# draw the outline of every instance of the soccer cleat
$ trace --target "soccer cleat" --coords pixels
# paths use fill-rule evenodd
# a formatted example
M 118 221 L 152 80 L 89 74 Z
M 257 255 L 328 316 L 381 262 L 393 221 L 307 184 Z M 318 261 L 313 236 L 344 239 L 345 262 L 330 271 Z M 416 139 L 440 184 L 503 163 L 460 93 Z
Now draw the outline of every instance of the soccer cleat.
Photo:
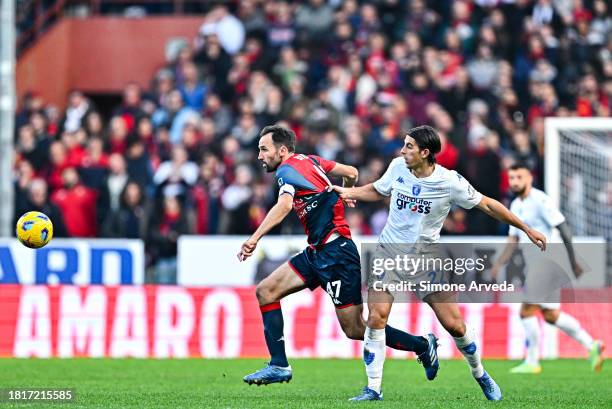
M 485 370 L 483 376 L 479 378 L 475 378 L 482 390 L 488 400 L 497 401 L 502 400 L 502 394 L 501 390 L 494 380 L 493 380 Z
M 589 352 L 589 359 L 591 366 L 592 370 L 598 373 L 601 371 L 604 361 L 603 352 L 605 348 L 605 344 L 599 340 L 595 340 Z
M 383 400 L 383 398 L 382 389 L 380 393 L 378 393 L 371 389 L 366 386 L 360 395 L 349 399 L 349 401 L 355 402 L 364 401 L 368 401 Z
M 274 383 L 278 383 L 289 382 L 292 378 L 292 371 L 290 366 L 285 368 L 274 365 L 268 364 L 267 366 L 255 372 L 244 377 L 243 380 L 250 385 L 255 384 L 259 386 Z
M 522 362 L 522 363 L 515 367 L 510 370 L 510 373 L 517 374 L 540 374 L 542 370 L 541 366 L 538 364 L 531 364 L 526 362 Z
M 422 364 L 425 369 L 426 376 L 428 380 L 432 380 L 436 377 L 439 367 L 439 362 L 437 352 L 438 344 L 437 339 L 433 333 L 429 333 L 426 338 L 428 342 L 428 346 L 427 350 L 422 353 L 418 355 L 417 360 Z

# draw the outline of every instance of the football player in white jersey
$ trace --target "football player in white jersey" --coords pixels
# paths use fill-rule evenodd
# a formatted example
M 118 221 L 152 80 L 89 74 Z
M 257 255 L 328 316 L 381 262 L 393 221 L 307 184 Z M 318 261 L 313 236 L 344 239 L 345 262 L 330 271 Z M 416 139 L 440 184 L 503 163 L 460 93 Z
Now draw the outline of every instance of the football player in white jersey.
M 379 239 L 379 245 L 398 243 L 417 244 L 438 242 L 442 225 L 453 203 L 467 209 L 477 207 L 493 218 L 516 227 L 526 233 L 530 240 L 543 250 L 547 247 L 544 235 L 530 228 L 498 201 L 485 196 L 478 192 L 459 174 L 435 163 L 435 154 L 441 150 L 440 139 L 434 128 L 427 126 L 419 126 L 408 131 L 400 157 L 393 160 L 384 175 L 378 181 L 364 186 L 349 188 L 333 187 L 343 199 L 351 199 L 361 201 L 380 201 L 391 195 L 391 200 L 388 219 Z M 439 292 L 425 294 L 423 298 L 433 310 L 442 326 L 454 337 L 456 345 L 469 364 L 473 376 L 489 400 L 502 400 L 501 389 L 483 368 L 473 328 L 467 328 L 453 294 Z M 378 400 L 382 398 L 381 387 L 383 367 L 385 356 L 385 336 L 384 329 L 395 297 L 388 291 L 377 291 L 370 285 L 368 300 L 369 311 L 364 346 L 364 356 L 368 385 L 360 396 L 353 400 Z
M 530 287 L 537 287 L 538 283 L 546 285 L 547 278 L 542 275 L 555 272 L 555 266 L 549 271 L 535 271 L 527 265 L 527 274 L 525 286 L 527 290 L 526 297 L 521 307 L 520 314 L 527 341 L 526 356 L 524 362 L 511 369 L 511 373 L 530 374 L 537 374 L 541 372 L 541 367 L 539 363 L 539 336 L 540 330 L 537 312 L 541 312 L 546 322 L 557 327 L 583 345 L 589 352 L 589 359 L 593 370 L 599 372 L 602 366 L 604 345 L 602 341 L 594 340 L 573 316 L 561 311 L 559 302 L 544 302 L 541 292 L 535 291 L 530 291 Z M 563 214 L 554 206 L 551 199 L 542 191 L 532 186 L 532 176 L 529 169 L 525 164 L 517 163 L 509 168 L 509 178 L 510 188 L 517 196 L 511 203 L 510 210 L 517 215 L 529 226 L 543 232 L 550 242 L 554 227 L 558 229 L 567 251 L 568 258 L 576 279 L 584 272 L 577 261 L 572 244 L 572 234 Z M 492 276 L 497 276 L 500 268 L 508 262 L 517 247 L 518 243 L 524 243 L 528 240 L 523 233 L 512 226 L 509 231 L 508 242 L 499 259 L 492 266 Z

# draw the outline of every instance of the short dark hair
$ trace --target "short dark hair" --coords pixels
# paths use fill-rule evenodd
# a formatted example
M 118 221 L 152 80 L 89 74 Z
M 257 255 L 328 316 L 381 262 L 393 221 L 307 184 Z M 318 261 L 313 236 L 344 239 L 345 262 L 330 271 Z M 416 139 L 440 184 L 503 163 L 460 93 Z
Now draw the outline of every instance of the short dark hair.
M 517 161 L 519 162 L 516 162 L 509 167 L 509 170 L 514 170 L 525 169 L 531 172 L 531 171 L 530 167 L 526 163 L 522 161 Z
M 408 136 L 412 137 L 415 141 L 420 150 L 428 149 L 430 153 L 427 159 L 430 164 L 436 163 L 435 156 L 441 149 L 441 145 L 440 138 L 438 134 L 435 129 L 427 125 L 423 125 L 410 129 L 407 133 Z
M 271 125 L 263 128 L 263 129 L 260 133 L 260 138 L 269 133 L 273 134 L 272 135 L 272 139 L 275 146 L 279 147 L 283 145 L 286 146 L 289 152 L 295 152 L 296 135 L 293 131 L 280 125 Z

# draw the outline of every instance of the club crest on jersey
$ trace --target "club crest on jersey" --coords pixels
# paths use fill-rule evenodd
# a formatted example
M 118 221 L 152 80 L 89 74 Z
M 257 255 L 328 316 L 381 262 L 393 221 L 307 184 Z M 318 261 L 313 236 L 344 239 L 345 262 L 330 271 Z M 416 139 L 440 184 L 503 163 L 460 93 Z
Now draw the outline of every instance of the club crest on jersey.
M 421 186 L 417 184 L 412 186 L 412 191 L 413 195 L 418 196 L 420 194 L 421 190 Z
M 278 179 L 278 183 L 279 187 L 283 185 L 284 183 L 283 178 L 281 177 L 279 178 Z

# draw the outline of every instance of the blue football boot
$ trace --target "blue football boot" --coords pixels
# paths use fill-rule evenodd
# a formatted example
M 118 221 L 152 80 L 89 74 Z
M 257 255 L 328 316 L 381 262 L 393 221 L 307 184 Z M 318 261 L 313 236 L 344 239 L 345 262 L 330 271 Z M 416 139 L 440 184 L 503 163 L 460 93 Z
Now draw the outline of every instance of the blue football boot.
M 245 376 L 243 380 L 250 385 L 255 384 L 259 386 L 274 383 L 278 383 L 289 382 L 292 378 L 292 371 L 290 366 L 286 367 L 281 367 L 274 365 L 268 364 L 267 366 L 251 374 Z
M 377 392 L 371 389 L 366 386 L 360 395 L 349 399 L 349 401 L 356 402 L 364 401 L 368 401 L 383 400 L 383 395 L 381 389 L 381 393 L 377 393 Z
M 429 333 L 426 338 L 428 342 L 428 346 L 427 350 L 422 353 L 418 355 L 417 360 L 422 364 L 425 369 L 426 376 L 428 380 L 432 380 L 436 377 L 439 367 L 439 361 L 437 353 L 438 344 L 437 339 L 433 333 Z
M 500 388 L 489 374 L 485 370 L 482 377 L 475 379 L 480 386 L 487 399 L 494 401 L 498 401 L 502 400 L 502 393 Z

